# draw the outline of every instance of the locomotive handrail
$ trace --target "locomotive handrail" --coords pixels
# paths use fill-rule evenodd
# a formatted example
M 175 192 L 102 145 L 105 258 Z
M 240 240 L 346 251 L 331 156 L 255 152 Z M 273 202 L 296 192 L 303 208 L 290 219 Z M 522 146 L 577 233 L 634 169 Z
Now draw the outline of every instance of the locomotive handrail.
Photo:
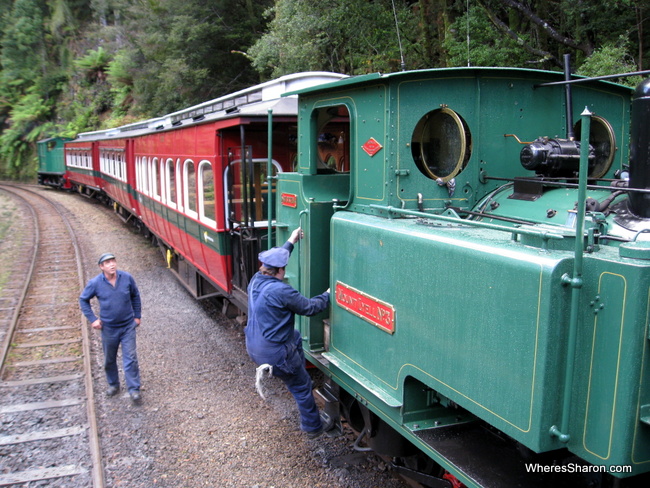
M 577 347 L 577 333 L 579 318 L 579 309 L 581 297 L 583 266 L 584 242 L 580 239 L 576 239 L 573 266 L 573 275 L 567 279 L 563 277 L 563 281 L 571 286 L 571 303 L 569 327 L 567 345 L 567 361 L 565 367 L 564 389 L 562 403 L 562 409 L 560 427 L 554 424 L 550 429 L 551 436 L 556 436 L 563 444 L 568 443 L 571 437 L 569 433 L 572 393 L 575 370 L 575 364 L 573 360 Z M 579 183 L 577 209 L 585 209 L 586 201 L 588 167 L 589 137 L 592 114 L 586 105 L 581 115 L 581 140 L 585 141 L 580 150 Z M 579 211 L 576 217 L 576 236 L 584 231 L 585 212 Z
M 273 247 L 273 235 L 272 226 L 273 216 L 272 214 L 274 203 L 272 191 L 272 184 L 273 180 L 272 171 L 273 143 L 273 132 L 272 128 L 273 118 L 273 110 L 269 108 L 267 115 L 267 123 L 268 127 L 267 136 L 267 186 L 268 190 L 267 205 L 267 226 L 268 230 L 267 235 L 267 248 L 270 249 Z
M 579 183 L 570 183 L 566 181 L 554 181 L 546 179 L 537 179 L 532 177 L 528 178 L 521 177 L 519 178 L 509 178 L 485 176 L 485 180 L 504 181 L 513 182 L 516 180 L 524 182 L 528 182 L 541 183 L 547 186 L 553 186 L 571 188 L 579 188 Z M 591 185 L 592 184 L 586 186 L 587 190 L 620 191 L 642 193 L 650 193 L 650 189 L 638 188 L 633 188 L 626 186 L 613 186 Z M 625 181 L 623 180 L 615 180 L 618 181 Z
M 605 80 L 619 78 L 635 76 L 641 76 L 650 74 L 650 70 L 644 70 L 632 72 L 615 74 L 592 77 L 579 78 L 567 80 L 554 82 L 550 82 L 542 83 L 534 85 L 535 88 L 542 87 L 560 85 L 564 85 L 588 82 L 593 81 Z
M 415 216 L 449 222 L 458 223 L 471 226 L 506 232 L 516 234 L 541 237 L 543 239 L 561 240 L 565 238 L 563 235 L 553 233 L 543 230 L 524 229 L 515 227 L 509 227 L 482 222 L 468 220 L 429 213 L 406 209 L 401 209 L 390 206 L 384 206 L 372 204 L 368 206 L 374 209 L 383 210 L 392 213 Z

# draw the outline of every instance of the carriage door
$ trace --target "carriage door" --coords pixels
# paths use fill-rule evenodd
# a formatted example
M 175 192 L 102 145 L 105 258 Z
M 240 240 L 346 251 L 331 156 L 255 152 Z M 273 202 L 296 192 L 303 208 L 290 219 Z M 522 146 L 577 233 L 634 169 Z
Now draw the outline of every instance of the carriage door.
M 245 151 L 241 147 L 227 148 L 228 163 L 224 176 L 224 188 L 226 216 L 226 224 L 230 230 L 233 265 L 233 287 L 240 292 L 245 292 L 249 281 L 258 268 L 258 262 L 257 257 L 260 251 L 265 249 L 268 237 L 268 201 L 269 195 L 267 177 L 267 158 L 252 158 L 252 150 L 251 146 L 245 146 Z M 277 174 L 281 168 L 278 162 L 273 161 L 273 175 Z M 271 192 L 275 192 L 275 180 Z

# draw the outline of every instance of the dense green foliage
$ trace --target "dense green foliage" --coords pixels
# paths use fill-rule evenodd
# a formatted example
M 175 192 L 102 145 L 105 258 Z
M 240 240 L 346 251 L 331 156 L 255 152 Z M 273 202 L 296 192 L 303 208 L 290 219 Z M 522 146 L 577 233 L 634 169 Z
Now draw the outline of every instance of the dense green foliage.
M 360 74 L 379 71 L 384 72 L 400 70 L 401 60 L 395 20 L 396 14 L 401 28 L 410 31 L 417 30 L 417 22 L 406 2 L 399 2 L 394 13 L 391 7 L 391 0 L 370 1 L 366 0 L 322 0 L 318 2 L 295 0 L 279 0 L 266 13 L 267 18 L 271 19 L 268 33 L 261 37 L 249 51 L 254 66 L 264 75 L 272 78 L 298 71 L 311 70 L 322 70 L 352 74 Z M 423 66 L 427 63 L 414 51 L 413 38 L 403 43 L 406 53 L 412 53 L 418 64 Z
M 650 8 L 649 0 L 223 0 L 0 0 L 0 178 L 32 178 L 36 173 L 34 141 L 56 135 L 75 136 L 78 132 L 107 128 L 177 110 L 293 71 L 320 70 L 357 74 L 437 67 L 477 65 L 514 66 L 560 70 L 564 53 L 571 54 L 574 71 L 592 76 L 644 69 L 650 63 L 645 48 L 650 39 L 644 28 Z

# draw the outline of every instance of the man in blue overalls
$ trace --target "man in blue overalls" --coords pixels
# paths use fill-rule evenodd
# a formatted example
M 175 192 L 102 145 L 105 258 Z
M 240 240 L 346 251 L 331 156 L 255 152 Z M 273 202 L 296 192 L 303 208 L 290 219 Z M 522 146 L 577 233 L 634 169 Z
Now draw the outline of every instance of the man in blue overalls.
M 289 239 L 282 247 L 275 247 L 259 254 L 259 261 L 263 264 L 253 277 L 248 287 L 248 322 L 245 330 L 247 351 L 254 362 L 259 365 L 267 364 L 272 366 L 272 374 L 282 380 L 294 397 L 300 413 L 301 429 L 306 432 L 312 440 L 333 427 L 331 420 L 324 424 L 321 418 L 313 396 L 311 379 L 306 369 L 301 334 L 294 327 L 295 314 L 312 316 L 328 308 L 330 297 L 329 290 L 310 299 L 305 297 L 289 285 L 283 282 L 286 266 L 295 243 L 303 237 L 302 229 L 295 229 Z

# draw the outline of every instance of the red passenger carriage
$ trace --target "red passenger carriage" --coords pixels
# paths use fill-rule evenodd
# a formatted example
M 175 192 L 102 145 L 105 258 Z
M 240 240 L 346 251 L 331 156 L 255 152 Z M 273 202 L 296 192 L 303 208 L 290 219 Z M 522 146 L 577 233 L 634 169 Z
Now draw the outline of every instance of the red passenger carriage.
M 97 141 L 100 164 L 100 169 L 104 193 L 116 204 L 115 209 L 126 220 L 132 215 L 139 216 L 137 201 L 131 191 L 131 183 L 135 177 L 133 165 L 128 165 L 127 161 L 133 161 L 133 139 L 117 139 L 115 140 L 101 140 Z
M 101 191 L 102 181 L 99 172 L 99 163 L 97 145 L 95 141 L 79 139 L 65 143 L 65 161 L 67 178 L 73 189 L 87 196 L 94 196 Z
M 292 170 L 296 157 L 296 121 L 297 105 L 295 97 L 281 97 L 285 93 L 313 85 L 341 79 L 343 75 L 328 73 L 305 73 L 288 76 L 158 118 L 110 130 L 82 134 L 74 141 L 66 144 L 66 154 L 75 155 L 87 149 L 83 161 L 91 163 L 95 180 L 75 176 L 79 189 L 91 187 L 112 203 L 117 213 L 125 220 L 132 219 L 152 234 L 165 252 L 170 267 L 195 297 L 223 296 L 243 310 L 247 308 L 246 289 L 248 280 L 257 269 L 257 255 L 269 243 L 269 197 L 274 193 L 275 181 L 267 174 Z M 68 160 L 68 172 L 88 177 L 87 172 L 72 158 Z M 269 112 L 273 113 L 272 134 L 269 135 Z

